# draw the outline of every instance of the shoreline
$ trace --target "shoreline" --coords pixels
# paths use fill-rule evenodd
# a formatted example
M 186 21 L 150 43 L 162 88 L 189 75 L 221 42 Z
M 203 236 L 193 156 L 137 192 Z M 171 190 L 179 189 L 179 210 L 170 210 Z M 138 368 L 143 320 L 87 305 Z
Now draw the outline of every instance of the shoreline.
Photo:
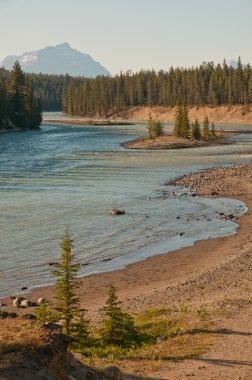
M 68 119 L 48 119 L 42 120 L 45 122 L 51 124 L 75 125 L 84 126 L 113 126 L 115 125 L 120 126 L 124 126 L 135 125 L 135 123 L 133 122 L 128 121 L 119 119 L 112 121 L 107 120 L 102 118 L 96 118 L 92 119 L 80 118 L 75 119 L 70 116 L 66 116 L 70 118 Z
M 159 307 L 169 302 L 182 303 L 186 301 L 195 306 L 199 306 L 203 303 L 201 287 L 192 287 L 193 283 L 204 282 L 203 289 L 207 290 L 207 302 L 208 308 L 214 301 L 223 299 L 223 291 L 216 291 L 219 285 L 225 292 L 235 294 L 237 289 L 229 283 L 228 287 L 224 289 L 223 279 L 219 276 L 215 283 L 214 289 L 210 289 L 214 284 L 206 282 L 205 276 L 212 276 L 217 270 L 223 270 L 223 266 L 239 258 L 241 253 L 239 248 L 244 244 L 244 239 L 248 239 L 251 223 L 249 214 L 252 208 L 252 201 L 250 197 L 251 190 L 251 163 L 227 168 L 212 169 L 183 177 L 177 180 L 176 185 L 193 187 L 196 183 L 198 195 L 210 197 L 210 190 L 212 191 L 212 178 L 220 178 L 215 189 L 219 191 L 217 196 L 233 198 L 243 201 L 249 210 L 237 219 L 238 225 L 236 234 L 226 237 L 197 241 L 193 246 L 154 256 L 133 264 L 129 264 L 126 268 L 113 271 L 89 275 L 81 278 L 82 284 L 79 293 L 81 300 L 81 305 L 88 309 L 89 316 L 95 323 L 99 318 L 99 310 L 103 305 L 106 298 L 107 287 L 111 281 L 116 285 L 120 299 L 124 302 L 126 308 L 134 313 L 138 313 L 151 307 Z M 36 298 L 43 297 L 51 301 L 53 300 L 54 286 L 46 286 L 33 289 L 26 295 L 27 299 L 35 300 Z M 17 309 L 8 305 L 8 310 L 23 314 L 34 309 Z M 236 170 L 242 171 L 246 167 L 247 177 L 243 178 L 237 177 Z M 1 300 L 10 304 L 9 297 L 5 297 Z M 242 273 L 241 281 L 245 281 L 244 274 Z M 226 173 L 225 179 L 223 182 L 223 173 Z M 208 184 L 207 177 L 211 177 Z M 204 189 L 200 183 L 204 182 Z M 252 245 L 249 238 L 250 247 Z
M 234 135 L 236 133 L 232 133 L 228 132 L 230 133 L 225 133 L 226 136 L 217 136 L 213 139 L 209 139 L 208 141 L 199 140 L 199 141 L 195 140 L 185 139 L 173 137 L 173 136 L 169 134 L 165 134 L 155 138 L 156 139 L 151 139 L 147 137 L 142 137 L 129 141 L 121 143 L 121 147 L 122 146 L 127 149 L 131 149 L 142 150 L 146 149 L 151 150 L 157 150 L 180 149 L 185 149 L 206 147 L 213 146 L 220 146 L 233 144 L 228 140 L 228 136 Z

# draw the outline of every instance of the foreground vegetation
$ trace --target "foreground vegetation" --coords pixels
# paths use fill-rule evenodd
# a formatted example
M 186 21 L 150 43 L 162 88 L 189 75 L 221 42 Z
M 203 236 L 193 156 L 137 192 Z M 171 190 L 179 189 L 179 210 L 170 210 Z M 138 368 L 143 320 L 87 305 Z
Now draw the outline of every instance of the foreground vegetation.
M 122 302 L 118 299 L 116 287 L 111 283 L 108 289 L 108 297 L 105 305 L 101 310 L 101 320 L 99 324 L 93 327 L 86 317 L 86 310 L 80 308 L 79 299 L 76 293 L 80 283 L 77 277 L 79 267 L 72 252 L 73 242 L 68 228 L 66 228 L 61 245 L 62 251 L 60 263 L 56 265 L 53 273 L 57 278 L 55 300 L 54 304 L 43 302 L 37 310 L 37 317 L 42 323 L 60 321 L 63 331 L 75 339 L 71 346 L 72 350 L 81 353 L 89 363 L 104 361 L 104 365 L 123 356 L 128 359 L 135 357 L 145 360 L 164 360 L 176 358 L 180 359 L 199 355 L 212 343 L 214 335 L 204 334 L 204 330 L 211 328 L 211 322 L 206 310 L 200 309 L 193 311 L 189 311 L 186 305 L 173 306 L 169 308 L 151 309 L 135 317 L 124 310 Z

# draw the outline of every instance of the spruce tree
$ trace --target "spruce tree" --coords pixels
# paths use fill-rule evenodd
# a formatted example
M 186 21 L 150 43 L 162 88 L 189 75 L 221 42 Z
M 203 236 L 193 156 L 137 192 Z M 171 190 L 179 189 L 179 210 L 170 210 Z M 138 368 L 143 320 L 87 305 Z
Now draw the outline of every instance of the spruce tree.
M 14 125 L 21 128 L 26 128 L 25 119 L 25 76 L 18 61 L 16 61 L 10 74 L 10 87 L 9 91 L 10 99 L 10 113 L 11 119 Z
M 203 136 L 202 136 L 205 141 L 207 141 L 209 138 L 209 121 L 207 115 L 204 119 L 203 126 Z
M 71 334 L 73 329 L 74 319 L 78 317 L 79 311 L 79 298 L 76 293 L 76 292 L 80 285 L 80 283 L 77 279 L 77 273 L 79 269 L 80 265 L 74 262 L 75 257 L 72 252 L 73 246 L 73 241 L 68 227 L 65 228 L 63 239 L 60 245 L 62 251 L 61 258 L 60 262 L 52 272 L 53 275 L 57 277 L 56 284 L 56 293 L 55 297 L 56 302 L 55 309 L 59 316 L 63 321 L 63 331 L 67 334 Z
M 216 135 L 214 123 L 212 123 L 211 128 L 211 135 L 214 137 L 216 137 Z
M 200 130 L 200 126 L 198 122 L 198 120 L 196 117 L 194 125 L 193 123 L 192 125 L 191 136 L 192 141 L 193 140 L 200 140 L 201 135 Z
M 147 126 L 149 133 L 149 138 L 151 139 L 155 139 L 157 137 L 161 136 L 163 133 L 163 126 L 160 121 L 158 121 L 152 120 L 151 115 L 148 122 L 148 128 Z
M 181 137 L 181 133 L 182 119 L 183 115 L 182 104 L 180 97 L 177 101 L 177 104 L 175 114 L 175 123 L 173 133 L 175 137 Z
M 189 139 L 190 129 L 190 124 L 188 114 L 188 108 L 185 101 L 184 101 L 182 105 L 182 112 L 181 123 L 180 132 L 180 136 L 187 139 L 188 137 Z
M 116 287 L 111 283 L 108 290 L 108 298 L 105 305 L 102 310 L 104 317 L 102 323 L 100 331 L 101 338 L 103 343 L 106 344 L 117 345 L 123 347 L 128 347 L 132 346 L 136 344 L 138 339 L 138 334 L 137 330 L 135 326 L 133 317 L 122 309 L 122 302 L 118 300 L 116 292 Z
M 86 310 L 84 309 L 79 309 L 76 316 L 75 317 L 71 326 L 71 336 L 77 341 L 77 345 L 82 347 L 83 346 L 87 344 L 89 337 L 89 325 L 90 327 L 89 321 L 86 317 Z

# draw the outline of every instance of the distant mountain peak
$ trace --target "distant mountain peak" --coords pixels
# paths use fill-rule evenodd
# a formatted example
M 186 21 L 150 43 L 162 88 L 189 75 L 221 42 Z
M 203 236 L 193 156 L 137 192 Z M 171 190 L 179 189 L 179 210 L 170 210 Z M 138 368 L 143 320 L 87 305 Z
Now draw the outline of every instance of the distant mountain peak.
M 15 61 L 19 61 L 24 71 L 28 73 L 36 73 L 64 75 L 67 74 L 74 76 L 95 77 L 99 75 L 111 76 L 108 70 L 102 66 L 99 62 L 97 62 L 89 55 L 72 48 L 68 42 L 64 42 L 55 46 L 48 46 L 43 49 L 36 51 L 25 52 L 20 56 L 7 56 L 0 64 L 0 66 L 4 66 L 7 70 L 11 69 Z
M 238 61 L 234 60 L 235 59 L 230 59 L 227 63 L 227 65 L 236 69 L 238 66 Z M 242 64 L 243 69 L 245 67 L 247 66 L 244 64 Z
M 68 42 L 64 42 L 64 43 L 59 44 L 54 47 L 70 48 L 71 48 L 70 44 Z

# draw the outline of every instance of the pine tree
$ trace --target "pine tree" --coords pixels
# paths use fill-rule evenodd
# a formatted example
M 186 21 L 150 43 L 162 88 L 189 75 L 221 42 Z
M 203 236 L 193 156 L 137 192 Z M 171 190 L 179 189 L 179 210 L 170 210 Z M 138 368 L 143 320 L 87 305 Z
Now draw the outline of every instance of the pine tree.
M 214 123 L 212 123 L 211 128 L 211 135 L 214 137 L 216 137 L 216 135 Z
M 10 88 L 9 92 L 10 96 L 10 110 L 11 119 L 14 125 L 22 128 L 26 128 L 25 121 L 25 77 L 20 65 L 18 61 L 16 61 L 10 74 Z
M 56 322 L 57 320 L 58 319 L 56 314 L 52 312 L 52 310 L 51 306 L 48 301 L 44 300 L 39 306 L 36 310 L 35 314 L 38 320 L 43 324 L 44 324 L 47 322 Z
M 32 113 L 31 122 L 31 128 L 34 129 L 38 128 L 41 123 L 43 118 L 42 117 L 42 108 L 41 99 L 39 98 L 35 98 L 33 101 Z
M 54 298 L 56 299 L 56 304 L 55 309 L 58 313 L 60 317 L 63 321 L 63 331 L 67 334 L 71 334 L 74 320 L 78 315 L 79 311 L 79 298 L 76 293 L 76 292 L 80 285 L 80 283 L 77 279 L 77 273 L 79 269 L 80 265 L 74 262 L 74 254 L 72 253 L 73 245 L 73 241 L 71 237 L 70 232 L 68 227 L 65 228 L 63 239 L 60 245 L 62 250 L 61 259 L 60 263 L 56 267 L 52 272 L 53 275 L 57 277 L 56 284 L 56 294 Z
M 179 98 L 177 102 L 177 104 L 175 114 L 175 123 L 173 132 L 174 136 L 179 137 L 181 137 L 181 130 L 182 122 L 183 112 L 181 99 Z
M 122 302 L 118 300 L 116 292 L 116 287 L 111 283 L 108 290 L 108 298 L 105 305 L 102 310 L 104 315 L 100 332 L 101 338 L 103 343 L 106 344 L 116 345 L 124 347 L 128 347 L 132 346 L 137 343 L 138 338 L 138 334 L 137 330 L 135 326 L 133 317 L 129 314 L 123 311 L 122 306 Z
M 180 133 L 181 137 L 186 138 L 186 139 L 189 138 L 190 130 L 190 124 L 188 114 L 188 108 L 185 101 L 184 101 L 182 105 L 182 115 L 181 122 Z
M 202 136 L 205 141 L 207 141 L 209 137 L 209 121 L 207 115 L 204 119 L 203 126 L 203 136 Z
M 193 140 L 200 140 L 201 136 L 200 130 L 200 126 L 198 122 L 198 120 L 196 117 L 194 125 L 193 123 L 192 125 L 191 136 L 192 141 Z
M 89 337 L 89 321 L 86 317 L 86 310 L 84 309 L 79 309 L 73 321 L 71 328 L 71 336 L 77 341 L 77 345 L 79 346 L 83 346 L 87 344 Z
M 158 121 L 152 120 L 152 118 L 150 114 L 148 124 L 149 138 L 151 139 L 155 139 L 157 137 L 162 135 L 163 133 L 163 126 L 160 121 Z

